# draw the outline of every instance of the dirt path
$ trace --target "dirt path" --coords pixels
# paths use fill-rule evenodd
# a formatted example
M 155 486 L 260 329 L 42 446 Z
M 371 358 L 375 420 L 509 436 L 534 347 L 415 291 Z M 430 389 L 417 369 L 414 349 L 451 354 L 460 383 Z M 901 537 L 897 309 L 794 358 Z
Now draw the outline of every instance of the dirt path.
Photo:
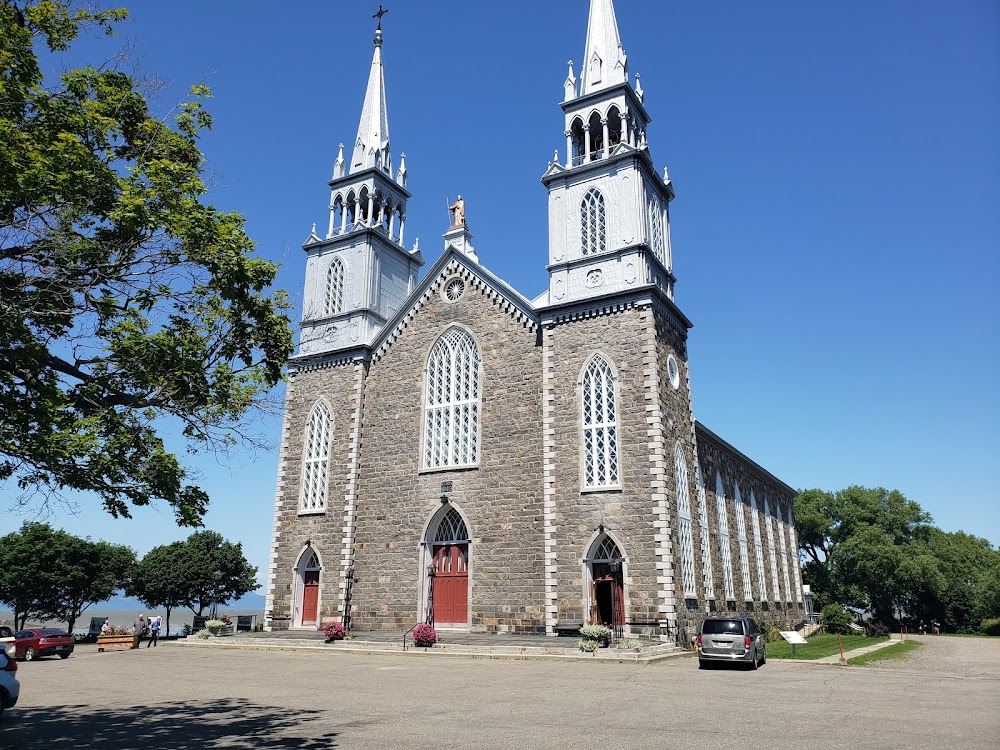
M 915 651 L 907 659 L 870 662 L 867 666 L 876 668 L 910 672 L 920 672 L 937 676 L 957 676 L 1000 681 L 1000 638 L 985 638 L 923 635 L 909 638 L 924 645 Z

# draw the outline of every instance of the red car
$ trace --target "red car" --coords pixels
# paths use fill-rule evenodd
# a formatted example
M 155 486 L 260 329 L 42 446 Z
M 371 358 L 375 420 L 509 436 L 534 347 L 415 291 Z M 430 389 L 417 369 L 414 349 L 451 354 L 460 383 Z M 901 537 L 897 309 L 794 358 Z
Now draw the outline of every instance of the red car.
M 35 628 L 15 632 L 13 657 L 30 661 L 43 656 L 57 655 L 63 659 L 68 658 L 73 651 L 75 643 L 73 637 L 63 630 L 51 628 Z

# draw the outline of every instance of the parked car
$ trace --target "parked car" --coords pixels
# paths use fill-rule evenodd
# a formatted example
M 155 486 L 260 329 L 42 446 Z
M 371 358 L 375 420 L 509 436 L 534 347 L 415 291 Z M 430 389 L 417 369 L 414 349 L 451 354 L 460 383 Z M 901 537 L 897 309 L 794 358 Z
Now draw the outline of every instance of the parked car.
M 16 677 L 17 667 L 17 662 L 4 651 L 0 651 L 0 715 L 1 717 L 5 709 L 15 706 L 18 700 L 20 687 L 19 683 Z
M 0 626 L 0 650 L 10 650 L 13 654 L 14 633 L 11 627 L 5 626 Z
M 758 623 L 751 618 L 735 616 L 729 617 L 718 616 L 706 618 L 703 622 L 697 640 L 697 646 L 700 668 L 704 668 L 713 661 L 746 663 L 755 669 L 766 662 L 766 649 L 764 635 Z
M 73 637 L 63 630 L 51 628 L 37 628 L 18 631 L 14 635 L 15 639 L 13 656 L 28 661 L 44 656 L 57 655 L 63 659 L 68 658 L 74 649 L 75 643 Z

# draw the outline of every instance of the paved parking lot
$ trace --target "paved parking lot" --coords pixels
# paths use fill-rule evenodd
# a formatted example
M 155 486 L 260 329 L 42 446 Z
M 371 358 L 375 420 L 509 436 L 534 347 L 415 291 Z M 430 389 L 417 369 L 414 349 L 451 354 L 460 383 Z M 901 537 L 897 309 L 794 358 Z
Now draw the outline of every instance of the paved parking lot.
M 698 670 L 696 661 L 686 656 L 649 665 L 539 661 L 501 661 L 415 655 L 365 655 L 186 648 L 167 643 L 156 649 L 103 653 L 84 648 L 67 660 L 50 659 L 21 664 L 22 701 L 0 719 L 0 747 L 27 750 L 77 747 L 113 750 L 163 748 L 602 748 L 789 748 L 817 750 L 849 748 L 916 748 L 997 749 L 1000 728 L 1000 639 L 926 638 L 926 650 L 912 662 L 862 668 L 770 662 L 758 671 Z

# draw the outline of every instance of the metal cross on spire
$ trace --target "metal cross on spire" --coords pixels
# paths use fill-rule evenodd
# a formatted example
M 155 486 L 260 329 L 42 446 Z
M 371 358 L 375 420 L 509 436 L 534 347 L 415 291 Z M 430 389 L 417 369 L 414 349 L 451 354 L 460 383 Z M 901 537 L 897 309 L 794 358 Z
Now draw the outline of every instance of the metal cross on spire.
M 384 9 L 380 2 L 379 11 L 371 17 L 378 19 L 378 24 L 377 29 L 381 31 L 381 23 L 382 17 L 389 12 L 389 9 Z

